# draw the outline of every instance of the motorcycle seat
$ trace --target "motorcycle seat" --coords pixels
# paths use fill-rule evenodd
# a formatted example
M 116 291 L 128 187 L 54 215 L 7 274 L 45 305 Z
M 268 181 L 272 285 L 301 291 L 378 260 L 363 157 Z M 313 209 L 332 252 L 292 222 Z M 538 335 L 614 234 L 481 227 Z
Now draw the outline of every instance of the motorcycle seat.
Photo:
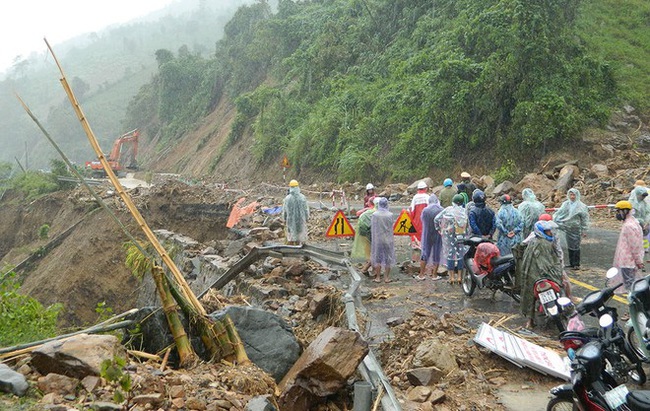
M 636 390 L 628 393 L 626 397 L 629 408 L 634 411 L 637 410 L 650 410 L 650 391 L 646 390 Z
M 514 260 L 514 256 L 511 254 L 508 254 L 496 257 L 495 257 L 491 259 L 491 263 L 493 267 L 507 263 L 508 263 Z
M 482 243 L 487 242 L 491 242 L 490 240 L 477 236 L 472 236 L 472 237 L 464 239 L 463 242 L 466 245 L 477 247 Z
M 588 340 L 596 338 L 599 336 L 599 329 L 595 328 L 587 328 L 581 331 L 564 331 L 559 334 L 559 340 L 568 339 L 588 339 Z

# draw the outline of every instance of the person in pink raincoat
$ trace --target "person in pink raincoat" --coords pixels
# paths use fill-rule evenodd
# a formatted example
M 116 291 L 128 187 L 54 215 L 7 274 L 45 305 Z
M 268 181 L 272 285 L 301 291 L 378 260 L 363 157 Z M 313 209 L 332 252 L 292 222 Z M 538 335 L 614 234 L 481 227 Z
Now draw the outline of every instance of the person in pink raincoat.
M 640 224 L 633 215 L 632 208 L 632 204 L 628 201 L 620 201 L 615 204 L 616 219 L 623 222 L 614 257 L 613 266 L 619 269 L 620 280 L 624 283 L 625 290 L 629 290 L 632 284 L 637 278 L 638 269 L 642 269 L 644 265 L 643 233 Z

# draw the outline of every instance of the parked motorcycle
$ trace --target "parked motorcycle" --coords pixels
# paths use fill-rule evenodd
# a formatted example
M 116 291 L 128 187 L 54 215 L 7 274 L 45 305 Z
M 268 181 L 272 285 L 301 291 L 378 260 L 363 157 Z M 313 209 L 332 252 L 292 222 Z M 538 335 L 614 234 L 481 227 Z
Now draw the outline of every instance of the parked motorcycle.
M 536 281 L 533 286 L 533 290 L 535 301 L 536 312 L 555 324 L 559 332 L 565 331 L 569 316 L 575 312 L 574 307 L 570 299 L 565 296 L 562 287 L 553 280 L 547 278 L 543 278 Z
M 553 388 L 550 392 L 553 396 L 547 406 L 547 411 L 574 410 L 589 411 L 650 410 L 650 391 L 629 391 L 625 385 L 619 384 L 606 368 L 607 352 L 610 348 L 623 338 L 615 329 L 615 319 L 610 315 L 606 313 L 599 318 L 600 329 L 599 338 L 586 343 L 575 351 L 571 347 L 568 351 L 571 362 L 571 384 L 564 384 Z
M 480 266 L 476 264 L 474 260 L 476 256 L 478 247 L 482 244 L 490 244 L 494 245 L 491 240 L 476 236 L 474 236 L 461 240 L 464 245 L 469 247 L 464 256 L 464 267 L 462 275 L 462 288 L 464 293 L 468 296 L 472 296 L 477 288 L 487 288 L 494 292 L 501 291 L 513 298 L 516 302 L 520 302 L 520 295 L 515 289 L 515 260 L 514 256 L 510 254 L 501 256 L 496 253 Z
M 650 277 L 645 277 L 634 282 L 628 295 L 630 319 L 628 322 L 628 327 L 627 338 L 629 343 L 633 348 L 638 356 L 642 358 L 645 362 L 650 362 Z
M 603 352 L 603 357 L 608 373 L 619 383 L 625 383 L 628 379 L 639 385 L 646 383 L 646 374 L 642 367 L 643 361 L 629 341 L 623 329 L 618 323 L 618 317 L 617 308 L 605 305 L 613 296 L 615 290 L 623 284 L 619 285 L 592 292 L 586 295 L 582 302 L 576 306 L 576 311 L 582 315 L 588 314 L 601 320 L 611 318 L 613 323 L 606 328 L 590 328 L 580 331 L 565 331 L 560 333 L 560 340 L 566 350 L 579 348 L 592 341 L 600 340 L 608 336 L 603 336 L 601 329 L 605 329 L 607 333 L 611 334 L 610 342 Z

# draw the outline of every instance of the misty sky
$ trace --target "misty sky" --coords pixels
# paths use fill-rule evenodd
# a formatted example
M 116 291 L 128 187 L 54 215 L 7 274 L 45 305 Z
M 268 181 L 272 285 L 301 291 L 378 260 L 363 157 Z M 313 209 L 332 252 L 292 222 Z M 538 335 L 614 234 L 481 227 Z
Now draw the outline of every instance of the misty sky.
M 4 71 L 11 66 L 16 56 L 21 55 L 26 58 L 34 51 L 41 52 L 46 50 L 46 46 L 43 40 L 44 36 L 53 45 L 67 40 L 77 35 L 89 32 L 98 31 L 112 24 L 123 23 L 160 9 L 173 2 L 170 0 L 54 0 L 18 0 L 3 3 L 3 11 L 0 15 L 0 72 Z

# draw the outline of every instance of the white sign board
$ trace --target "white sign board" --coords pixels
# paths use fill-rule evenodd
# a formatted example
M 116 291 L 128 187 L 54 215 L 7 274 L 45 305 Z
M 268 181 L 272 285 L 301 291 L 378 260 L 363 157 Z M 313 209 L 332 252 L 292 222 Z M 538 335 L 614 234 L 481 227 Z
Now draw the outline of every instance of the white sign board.
M 496 329 L 485 323 L 482 323 L 478 330 L 474 340 L 476 343 L 489 349 L 498 355 L 521 367 L 526 366 L 539 372 L 565 380 L 570 382 L 570 371 L 569 362 L 565 356 L 561 356 L 554 351 L 540 346 L 518 337 L 510 333 Z

